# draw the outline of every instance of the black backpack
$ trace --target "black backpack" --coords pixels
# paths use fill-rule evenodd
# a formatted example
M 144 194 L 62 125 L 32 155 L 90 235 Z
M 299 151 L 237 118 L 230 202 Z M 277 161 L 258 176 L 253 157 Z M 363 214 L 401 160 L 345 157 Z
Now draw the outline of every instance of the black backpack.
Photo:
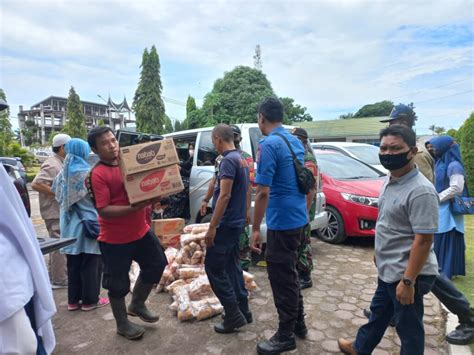
M 315 187 L 316 181 L 312 171 L 307 168 L 303 165 L 301 163 L 296 156 L 290 144 L 286 138 L 282 135 L 278 133 L 274 134 L 278 136 L 284 140 L 288 147 L 292 155 L 296 175 L 299 188 L 302 193 L 306 195 Z

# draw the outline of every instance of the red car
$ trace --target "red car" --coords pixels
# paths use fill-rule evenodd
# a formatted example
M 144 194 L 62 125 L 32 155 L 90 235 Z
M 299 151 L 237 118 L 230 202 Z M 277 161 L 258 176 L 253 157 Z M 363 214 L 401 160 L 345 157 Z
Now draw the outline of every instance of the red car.
M 326 197 L 326 210 L 328 214 L 328 227 L 318 231 L 319 238 L 332 244 L 342 243 L 348 237 L 356 236 L 371 237 L 375 236 L 375 227 L 378 211 L 378 198 L 385 178 L 383 173 L 360 161 L 334 151 L 314 149 L 320 167 L 323 184 L 323 191 Z

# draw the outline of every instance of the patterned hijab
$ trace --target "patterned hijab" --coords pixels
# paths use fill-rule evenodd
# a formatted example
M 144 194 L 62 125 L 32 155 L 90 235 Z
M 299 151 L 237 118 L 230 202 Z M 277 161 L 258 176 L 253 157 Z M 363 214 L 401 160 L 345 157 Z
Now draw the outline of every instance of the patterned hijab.
M 68 211 L 73 204 L 79 201 L 88 194 L 85 185 L 85 179 L 90 170 L 90 166 L 87 160 L 91 150 L 87 142 L 78 138 L 72 138 L 65 146 L 66 157 L 63 168 L 54 181 L 52 188 L 56 195 L 56 199 L 64 211 Z

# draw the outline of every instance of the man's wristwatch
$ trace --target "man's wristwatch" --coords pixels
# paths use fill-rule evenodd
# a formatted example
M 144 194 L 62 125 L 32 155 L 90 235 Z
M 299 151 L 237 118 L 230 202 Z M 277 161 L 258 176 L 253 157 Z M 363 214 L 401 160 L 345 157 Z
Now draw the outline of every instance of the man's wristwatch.
M 414 286 L 414 281 L 409 278 L 405 277 L 404 275 L 402 278 L 402 281 L 405 285 L 410 286 Z

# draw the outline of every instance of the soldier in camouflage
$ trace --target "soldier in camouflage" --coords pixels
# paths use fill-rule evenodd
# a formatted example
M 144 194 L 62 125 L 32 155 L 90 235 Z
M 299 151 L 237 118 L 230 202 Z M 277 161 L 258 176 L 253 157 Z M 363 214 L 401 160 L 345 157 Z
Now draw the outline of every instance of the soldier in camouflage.
M 311 227 L 310 223 L 305 226 L 305 237 L 303 242 L 298 249 L 298 258 L 297 267 L 300 283 L 300 288 L 303 289 L 312 287 L 311 272 L 313 269 L 313 261 L 311 243 Z M 299 128 L 295 128 L 292 132 L 303 144 L 305 148 L 305 154 L 304 159 L 305 167 L 312 171 L 317 180 L 317 163 L 315 158 L 309 149 L 310 149 L 308 142 L 308 136 L 306 130 Z M 309 219 L 309 222 L 313 221 L 315 217 L 316 203 L 316 195 L 315 189 L 307 195 L 307 203 Z

